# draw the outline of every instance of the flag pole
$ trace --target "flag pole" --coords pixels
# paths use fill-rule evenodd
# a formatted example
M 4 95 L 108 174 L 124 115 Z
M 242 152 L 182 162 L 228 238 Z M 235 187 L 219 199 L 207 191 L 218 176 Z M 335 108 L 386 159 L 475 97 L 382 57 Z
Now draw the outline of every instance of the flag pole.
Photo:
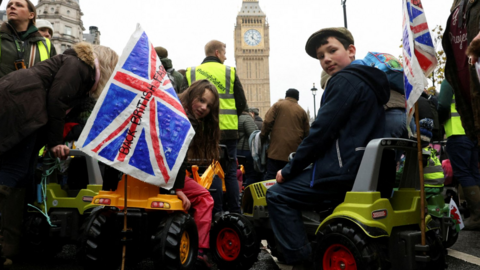
M 123 239 L 124 241 L 123 246 L 122 259 L 122 263 L 121 270 L 124 270 L 125 268 L 126 254 L 126 245 L 127 223 L 127 180 L 127 176 L 128 175 L 124 174 L 124 218 L 124 226 L 123 231 L 124 235 Z
M 419 122 L 419 116 L 418 101 L 416 101 L 414 107 L 415 105 L 415 118 L 417 141 L 417 152 L 419 168 L 420 185 L 421 205 L 421 222 L 420 226 L 421 230 L 421 244 L 424 246 L 426 243 L 425 230 L 426 232 L 425 225 L 425 200 L 424 179 L 423 164 L 422 155 L 421 136 Z

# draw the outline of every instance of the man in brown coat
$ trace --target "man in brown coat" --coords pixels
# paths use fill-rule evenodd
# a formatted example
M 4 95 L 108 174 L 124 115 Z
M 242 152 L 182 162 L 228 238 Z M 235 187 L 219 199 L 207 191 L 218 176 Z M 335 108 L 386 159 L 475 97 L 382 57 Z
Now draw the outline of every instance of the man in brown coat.
M 287 89 L 285 99 L 277 101 L 267 112 L 262 126 L 261 137 L 264 142 L 270 134 L 270 144 L 267 153 L 268 157 L 267 162 L 267 169 L 264 180 L 275 179 L 277 172 L 285 166 L 288 162 L 288 157 L 290 153 L 295 152 L 297 148 L 305 137 L 309 134 L 309 119 L 304 109 L 298 105 L 299 95 L 299 91 L 295 89 Z

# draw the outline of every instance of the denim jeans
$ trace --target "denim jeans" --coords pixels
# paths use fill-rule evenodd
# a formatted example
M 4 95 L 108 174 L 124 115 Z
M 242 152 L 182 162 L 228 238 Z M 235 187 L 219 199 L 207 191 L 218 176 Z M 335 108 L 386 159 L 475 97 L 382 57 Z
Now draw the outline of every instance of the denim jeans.
M 219 143 L 226 145 L 228 153 L 230 160 L 229 168 L 224 168 L 225 175 L 226 197 L 226 202 L 228 206 L 228 211 L 235 213 L 240 213 L 239 194 L 239 190 L 238 183 L 236 175 L 237 167 L 236 163 L 237 155 L 237 140 L 223 140 Z
M 0 157 L 0 185 L 16 188 L 26 188 L 33 184 L 33 178 L 38 150 L 35 152 L 36 149 L 35 144 L 37 136 L 36 131 L 25 138 L 6 152 Z
M 275 179 L 278 171 L 284 168 L 285 166 L 288 162 L 285 161 L 272 159 L 268 158 L 267 161 L 267 167 L 266 172 L 264 178 L 264 180 L 268 180 Z
M 451 164 L 454 175 L 463 187 L 469 187 L 477 185 L 480 186 L 480 173 L 478 167 L 478 154 L 479 150 L 476 141 L 470 140 L 467 136 L 463 135 L 453 135 L 448 138 L 446 148 Z
M 393 108 L 394 109 L 389 109 L 385 111 L 385 117 L 386 121 L 384 137 L 387 138 L 407 138 L 408 134 L 406 126 L 406 114 L 405 109 Z
M 330 182 L 325 186 L 310 188 L 311 169 L 306 169 L 296 177 L 282 184 L 276 184 L 268 189 L 266 196 L 271 225 L 274 233 L 283 251 L 285 260 L 287 264 L 298 263 L 310 259 L 312 249 L 307 237 L 306 231 L 303 224 L 301 210 L 312 209 L 321 205 L 327 201 L 344 201 L 345 194 L 348 189 L 342 188 L 334 182 Z
M 243 156 L 245 156 L 246 162 L 244 169 L 245 169 L 244 182 L 244 186 L 246 186 L 263 180 L 263 177 L 261 178 L 258 177 L 259 175 L 254 169 L 253 159 L 250 151 L 248 150 L 237 150 L 237 154 Z
M 222 209 L 223 203 L 223 199 L 222 182 L 220 178 L 216 175 L 215 175 L 211 185 L 210 188 L 210 193 L 214 201 L 214 203 L 212 211 L 212 216 L 215 216 L 216 213 L 221 212 L 224 210 Z

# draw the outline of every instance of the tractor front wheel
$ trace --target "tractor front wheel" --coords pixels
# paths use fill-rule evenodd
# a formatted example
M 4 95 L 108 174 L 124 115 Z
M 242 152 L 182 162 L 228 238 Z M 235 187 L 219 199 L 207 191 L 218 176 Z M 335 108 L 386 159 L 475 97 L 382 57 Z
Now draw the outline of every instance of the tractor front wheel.
M 198 251 L 198 233 L 196 225 L 192 217 L 189 215 L 182 212 L 176 212 L 161 222 L 161 223 L 154 237 L 155 242 L 152 257 L 156 269 L 164 269 L 175 270 L 179 269 L 184 270 L 191 270 L 195 268 Z

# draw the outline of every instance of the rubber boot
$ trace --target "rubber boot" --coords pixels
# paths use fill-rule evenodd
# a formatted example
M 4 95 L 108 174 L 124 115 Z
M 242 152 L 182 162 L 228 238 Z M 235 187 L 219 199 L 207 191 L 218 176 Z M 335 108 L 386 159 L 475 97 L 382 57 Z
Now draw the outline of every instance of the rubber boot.
M 23 215 L 25 195 L 25 188 L 11 188 L 4 186 L 0 186 L 0 210 L 2 215 L 0 225 L 0 242 L 2 246 L 2 250 L 3 254 L 6 258 L 10 259 L 18 254 L 20 246 L 21 230 L 23 222 Z M 8 263 L 7 259 L 6 263 Z
M 11 188 L 3 185 L 0 185 L 0 214 L 2 214 L 2 217 L 0 217 L 0 226 L 3 227 L 1 223 L 3 222 L 4 218 L 2 218 L 3 216 L 2 212 L 3 213 L 5 209 L 5 202 L 6 198 L 10 195 Z M 3 252 L 3 235 L 0 227 L 0 262 L 3 263 L 3 267 L 6 269 L 10 267 L 12 263 L 11 259 L 5 258 Z
M 478 186 L 471 186 L 473 187 L 469 187 L 463 188 L 465 199 L 467 200 L 469 211 L 470 209 L 470 217 L 464 222 L 465 226 L 464 230 L 471 230 L 480 231 L 480 187 Z

